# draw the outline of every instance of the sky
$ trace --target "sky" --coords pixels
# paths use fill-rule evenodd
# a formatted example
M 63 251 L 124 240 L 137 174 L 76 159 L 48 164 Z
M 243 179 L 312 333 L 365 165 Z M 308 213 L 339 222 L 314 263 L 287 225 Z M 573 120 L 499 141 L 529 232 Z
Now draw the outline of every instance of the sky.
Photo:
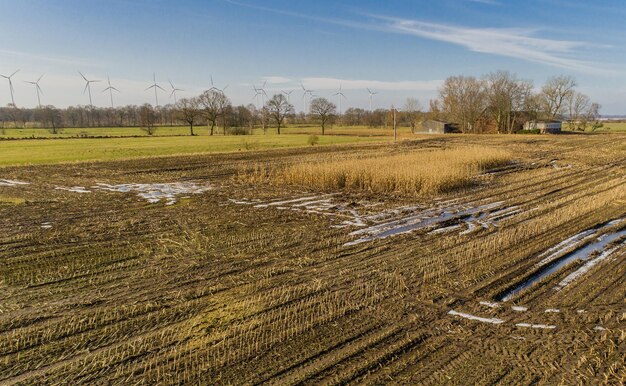
M 173 103 L 170 82 L 178 89 L 177 98 L 195 96 L 212 86 L 223 88 L 234 104 L 258 103 L 253 88 L 264 84 L 267 94 L 293 91 L 289 98 L 298 112 L 303 110 L 302 85 L 315 95 L 328 98 L 338 104 L 337 92 L 340 85 L 345 96 L 341 103 L 344 111 L 348 106 L 369 108 L 369 88 L 376 93 L 372 98 L 373 108 L 401 107 L 407 97 L 417 98 L 426 109 L 445 78 L 454 75 L 480 76 L 498 70 L 507 70 L 533 82 L 538 90 L 549 77 L 563 74 L 575 77 L 580 90 L 602 105 L 601 114 L 626 114 L 626 3 L 622 0 L 577 1 L 571 0 L 438 0 L 386 0 L 307 1 L 299 0 L 54 0 L 0 0 L 0 74 L 9 75 L 19 69 L 12 79 L 16 105 L 23 107 L 37 106 L 36 86 L 25 82 L 40 80 L 42 103 L 60 107 L 90 104 L 80 72 L 93 81 L 91 89 L 94 106 L 110 106 L 107 78 L 120 92 L 113 95 L 115 105 L 155 103 L 154 89 L 145 90 L 155 81 L 166 91 L 158 90 L 159 104 Z M 8 81 L 0 77 L 0 106 L 11 102 Z

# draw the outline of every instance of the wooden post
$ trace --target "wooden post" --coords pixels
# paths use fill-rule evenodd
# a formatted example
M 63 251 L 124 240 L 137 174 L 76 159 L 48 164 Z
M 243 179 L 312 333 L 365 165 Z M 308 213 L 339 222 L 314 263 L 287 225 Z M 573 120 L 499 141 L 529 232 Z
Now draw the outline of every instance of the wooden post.
M 397 140 L 397 133 L 396 116 L 396 110 L 394 106 L 392 105 L 393 122 L 394 138 L 394 144 Z

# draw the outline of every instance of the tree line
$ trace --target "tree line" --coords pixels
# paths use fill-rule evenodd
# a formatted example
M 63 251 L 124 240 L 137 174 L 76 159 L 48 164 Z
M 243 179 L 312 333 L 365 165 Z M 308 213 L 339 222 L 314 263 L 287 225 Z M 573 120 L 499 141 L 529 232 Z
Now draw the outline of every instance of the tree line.
M 209 135 L 250 134 L 256 128 L 261 128 L 265 133 L 271 126 L 279 135 L 285 124 L 317 124 L 323 135 L 328 125 L 336 123 L 348 126 L 387 127 L 392 124 L 392 109 L 378 109 L 371 111 L 354 107 L 349 108 L 339 116 L 335 104 L 323 97 L 311 99 L 308 113 L 296 113 L 294 107 L 282 93 L 273 95 L 259 109 L 253 104 L 235 106 L 222 90 L 210 89 L 195 97 L 179 99 L 175 104 L 155 107 L 149 104 L 124 106 L 113 108 L 99 108 L 91 106 L 72 106 L 62 109 L 50 105 L 32 109 L 20 108 L 10 105 L 0 109 L 0 127 L 42 127 L 55 133 L 66 127 L 140 127 L 151 135 L 160 126 L 185 125 L 189 127 L 189 135 L 195 135 L 200 127 L 204 127 Z M 560 75 L 550 78 L 539 90 L 535 90 L 533 83 L 507 71 L 496 71 L 478 78 L 471 76 L 451 76 L 444 81 L 437 98 L 429 101 L 428 111 L 424 111 L 416 98 L 407 98 L 403 105 L 397 109 L 397 125 L 410 127 L 414 131 L 419 131 L 420 122 L 429 119 L 446 121 L 455 124 L 461 132 L 470 133 L 492 132 L 511 133 L 519 130 L 525 121 L 542 119 L 549 120 L 565 120 L 571 129 L 585 130 L 589 125 L 597 124 L 600 105 L 591 101 L 588 96 L 576 90 L 577 84 L 573 77 Z

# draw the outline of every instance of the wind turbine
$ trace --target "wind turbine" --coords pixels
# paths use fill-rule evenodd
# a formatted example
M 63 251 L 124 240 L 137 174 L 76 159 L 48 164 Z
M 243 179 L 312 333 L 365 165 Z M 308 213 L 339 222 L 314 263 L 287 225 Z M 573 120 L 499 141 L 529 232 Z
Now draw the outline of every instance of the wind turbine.
M 38 81 L 24 81 L 27 83 L 34 85 L 35 87 L 36 92 L 38 101 L 38 107 L 41 109 L 40 93 L 44 93 L 43 92 L 39 84 L 39 82 L 42 78 L 45 75 L 41 75 L 37 80 Z
M 79 71 L 78 71 L 81 76 L 85 81 L 86 83 L 83 93 L 86 93 L 84 92 L 88 91 L 90 106 L 93 107 L 92 98 L 90 87 L 90 84 L 96 82 L 100 82 L 100 80 L 89 80 Z
M 262 106 L 260 107 L 263 107 L 265 103 L 265 97 L 267 97 L 268 96 L 265 90 L 265 87 L 267 82 L 265 80 L 262 87 L 258 88 L 257 87 L 253 85 L 253 88 L 256 94 L 255 93 L 255 98 L 257 98 L 257 104 L 258 102 L 258 96 L 261 96 L 262 102 Z
M 342 92 L 342 86 L 340 83 L 339 90 L 337 93 L 333 94 L 333 96 L 337 96 L 338 99 L 339 113 L 340 118 L 342 114 L 342 104 L 341 106 L 342 97 L 345 99 L 347 99 L 345 95 Z
M 369 110 L 371 113 L 372 109 L 372 103 L 373 95 L 375 95 L 379 93 L 377 92 L 373 92 L 368 88 L 366 88 L 369 94 Z
M 8 80 L 10 91 L 12 103 L 12 104 L 15 108 L 14 94 L 14 90 L 11 78 L 18 72 L 21 70 L 19 69 L 15 71 L 15 72 L 8 76 L 4 75 L 0 75 L 2 77 Z
M 177 103 L 177 98 L 176 91 L 183 91 L 185 90 L 181 89 L 174 87 L 174 86 L 170 80 L 168 80 L 169 83 L 171 87 L 172 91 L 170 95 L 170 99 L 173 95 L 174 96 L 175 104 Z
M 214 86 L 212 75 L 210 78 L 211 82 L 211 86 L 210 90 L 214 90 L 219 92 L 223 94 L 224 96 L 224 92 L 228 85 L 225 86 L 221 89 Z
M 110 78 L 108 74 L 107 77 L 108 87 L 103 90 L 102 92 L 103 92 L 109 91 L 110 97 L 111 105 L 112 109 L 114 106 L 112 92 L 115 91 L 119 93 L 120 92 L 118 89 L 111 85 Z
M 286 91 L 281 90 L 283 94 L 287 95 L 288 104 L 289 102 L 290 104 L 290 98 L 291 92 L 292 94 L 294 90 Z
M 165 91 L 163 88 L 156 83 L 156 77 L 154 72 L 153 75 L 153 79 L 154 83 L 150 86 L 143 91 L 145 91 L 150 90 L 148 89 L 154 88 L 155 100 L 156 106 L 154 107 L 158 107 L 159 106 L 158 101 L 157 89 L 162 89 L 160 90 Z
M 302 95 L 303 101 L 303 107 L 306 115 L 307 109 L 306 97 L 307 93 L 312 97 L 313 97 L 313 90 L 312 90 L 305 88 L 303 84 L 301 82 L 301 87 L 303 91 L 303 97 Z

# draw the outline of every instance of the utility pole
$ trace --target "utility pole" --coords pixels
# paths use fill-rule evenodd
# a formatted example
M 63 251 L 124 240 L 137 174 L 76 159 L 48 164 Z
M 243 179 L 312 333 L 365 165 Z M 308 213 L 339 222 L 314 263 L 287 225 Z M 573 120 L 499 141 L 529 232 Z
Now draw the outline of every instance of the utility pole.
M 393 122 L 394 140 L 394 144 L 397 140 L 397 132 L 396 115 L 396 110 L 394 106 L 392 105 Z

